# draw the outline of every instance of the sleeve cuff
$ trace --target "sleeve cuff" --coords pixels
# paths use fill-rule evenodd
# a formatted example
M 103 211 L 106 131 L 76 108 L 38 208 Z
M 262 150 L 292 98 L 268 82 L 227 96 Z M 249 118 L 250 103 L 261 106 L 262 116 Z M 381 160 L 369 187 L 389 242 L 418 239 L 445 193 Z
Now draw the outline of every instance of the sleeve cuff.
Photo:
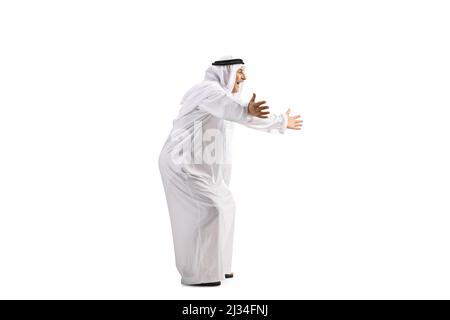
M 249 115 L 248 112 L 248 106 L 249 102 L 242 102 L 241 106 L 244 108 L 244 115 L 243 120 L 248 123 L 250 123 L 252 120 L 253 116 Z
M 288 115 L 287 117 L 286 113 L 282 113 L 281 115 L 280 113 L 280 125 L 279 132 L 282 134 L 284 134 L 287 128 L 288 120 Z

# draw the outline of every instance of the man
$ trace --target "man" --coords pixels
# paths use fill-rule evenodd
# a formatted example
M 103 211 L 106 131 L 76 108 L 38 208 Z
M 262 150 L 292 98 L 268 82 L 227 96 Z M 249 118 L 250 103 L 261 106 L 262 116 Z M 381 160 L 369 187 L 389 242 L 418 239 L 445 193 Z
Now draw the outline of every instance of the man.
M 269 132 L 276 131 L 284 133 L 286 128 L 300 130 L 302 125 L 301 116 L 290 116 L 290 108 L 286 113 L 279 115 L 271 115 L 264 101 L 257 101 L 254 93 L 249 102 L 243 102 L 239 97 L 246 77 L 243 60 L 225 57 L 213 63 L 207 70 L 204 80 L 190 89 L 183 97 L 179 114 L 173 122 L 173 128 L 160 154 L 159 165 L 170 216 L 177 268 L 182 277 L 181 282 L 187 285 L 212 286 L 220 285 L 222 279 L 232 277 L 231 266 L 234 224 L 235 204 L 229 188 L 231 166 L 229 156 L 229 147 L 230 133 L 234 122 L 253 128 Z

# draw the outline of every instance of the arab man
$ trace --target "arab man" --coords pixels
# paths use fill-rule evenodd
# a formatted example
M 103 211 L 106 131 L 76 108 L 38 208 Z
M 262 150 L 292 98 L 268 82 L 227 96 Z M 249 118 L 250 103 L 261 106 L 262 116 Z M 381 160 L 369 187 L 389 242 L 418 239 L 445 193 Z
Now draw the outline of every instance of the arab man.
M 179 114 L 173 121 L 173 128 L 162 149 L 159 159 L 159 167 L 164 187 L 171 223 L 177 269 L 181 275 L 181 284 L 204 286 L 219 286 L 222 280 L 232 277 L 231 267 L 235 209 L 235 203 L 229 188 L 231 168 L 229 143 L 234 122 L 262 131 L 284 133 L 286 129 L 301 130 L 302 122 L 299 115 L 291 117 L 290 109 L 285 113 L 278 115 L 270 114 L 264 101 L 256 101 L 255 93 L 250 100 L 245 102 L 240 99 L 243 83 L 246 79 L 244 64 L 243 60 L 228 56 L 213 63 L 206 71 L 204 80 L 191 88 L 183 97 Z

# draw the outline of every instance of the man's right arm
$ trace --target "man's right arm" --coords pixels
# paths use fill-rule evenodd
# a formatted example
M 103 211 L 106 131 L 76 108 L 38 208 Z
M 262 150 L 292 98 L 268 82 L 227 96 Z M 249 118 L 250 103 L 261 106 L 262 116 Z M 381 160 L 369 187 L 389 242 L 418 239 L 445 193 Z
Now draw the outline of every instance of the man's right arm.
M 204 100 L 199 104 L 199 108 L 204 111 L 211 114 L 216 117 L 227 120 L 231 121 L 238 122 L 242 121 L 246 119 L 248 114 L 248 109 L 247 105 L 238 99 L 229 95 L 222 91 L 216 91 L 211 94 L 208 98 Z

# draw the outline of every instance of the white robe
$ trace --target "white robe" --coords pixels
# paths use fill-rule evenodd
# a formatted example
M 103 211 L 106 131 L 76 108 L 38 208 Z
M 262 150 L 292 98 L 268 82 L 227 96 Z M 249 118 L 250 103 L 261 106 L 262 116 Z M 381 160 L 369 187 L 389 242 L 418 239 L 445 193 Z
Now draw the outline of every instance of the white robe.
M 272 114 L 266 119 L 257 118 L 247 114 L 247 103 L 237 98 L 217 91 L 199 104 L 194 110 L 174 120 L 174 126 L 160 154 L 159 167 L 165 191 L 172 229 L 177 269 L 181 275 L 182 284 L 194 284 L 219 281 L 224 279 L 224 275 L 231 272 L 232 251 L 235 213 L 235 203 L 229 187 L 231 168 L 229 142 L 233 121 L 262 131 L 284 133 L 287 126 L 287 116 L 283 114 L 277 116 Z M 205 161 L 204 156 L 210 154 L 211 145 L 215 146 L 215 155 L 222 153 L 221 161 Z M 204 137 L 204 141 L 196 144 L 194 140 Z M 214 139 L 209 139 L 208 132 L 216 135 Z M 184 148 L 184 151 L 180 157 L 178 152 Z M 178 157 L 174 161 L 174 154 Z

